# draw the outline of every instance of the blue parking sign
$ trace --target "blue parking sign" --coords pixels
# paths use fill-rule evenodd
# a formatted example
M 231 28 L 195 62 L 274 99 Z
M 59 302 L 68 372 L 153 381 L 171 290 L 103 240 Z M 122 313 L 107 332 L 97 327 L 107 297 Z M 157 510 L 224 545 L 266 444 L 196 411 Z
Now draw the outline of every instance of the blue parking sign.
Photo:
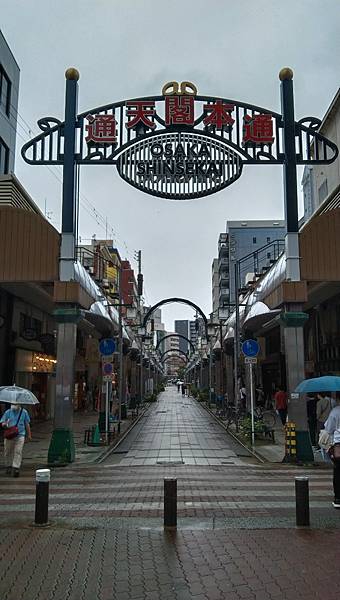
M 245 357 L 256 357 L 260 351 L 260 347 L 257 341 L 252 339 L 251 339 L 244 341 L 242 344 L 242 351 Z
M 100 341 L 99 345 L 99 349 L 100 353 L 104 356 L 109 356 L 111 355 L 115 352 L 116 346 L 115 340 L 112 338 L 105 338 Z

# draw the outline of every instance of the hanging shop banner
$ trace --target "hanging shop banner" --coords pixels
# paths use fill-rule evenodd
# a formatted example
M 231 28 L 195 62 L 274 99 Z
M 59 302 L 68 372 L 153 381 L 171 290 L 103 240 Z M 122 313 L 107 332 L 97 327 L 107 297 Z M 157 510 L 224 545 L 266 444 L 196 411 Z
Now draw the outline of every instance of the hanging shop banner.
M 74 159 L 77 164 L 115 165 L 119 174 L 127 183 L 144 192 L 167 199 L 181 200 L 199 198 L 219 191 L 237 180 L 241 175 L 244 164 L 282 164 L 286 161 L 283 145 L 283 120 L 281 114 L 253 105 L 230 99 L 198 95 L 196 86 L 190 82 L 169 82 L 163 87 L 161 96 L 132 99 L 109 104 L 86 111 L 76 117 L 76 150 Z M 64 160 L 63 150 L 65 130 L 64 123 L 55 118 L 47 117 L 37 121 L 42 133 L 23 146 L 22 155 L 25 161 L 31 164 L 62 165 Z M 313 163 L 328 164 L 336 159 L 338 152 L 336 145 L 318 132 L 321 121 L 312 116 L 295 122 L 296 162 L 300 165 Z

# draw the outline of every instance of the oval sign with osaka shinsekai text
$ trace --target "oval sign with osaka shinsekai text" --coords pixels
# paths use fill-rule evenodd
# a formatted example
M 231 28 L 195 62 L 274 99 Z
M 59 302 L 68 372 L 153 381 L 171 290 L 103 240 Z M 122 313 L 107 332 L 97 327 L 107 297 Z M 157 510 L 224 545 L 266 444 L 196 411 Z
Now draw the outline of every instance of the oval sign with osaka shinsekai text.
M 157 134 L 136 141 L 126 148 L 117 161 L 118 172 L 123 179 L 141 191 L 163 198 L 177 200 L 186 200 L 203 197 L 221 190 L 236 181 L 241 176 L 243 163 L 241 156 L 226 142 L 219 141 L 203 134 L 188 132 L 177 131 Z

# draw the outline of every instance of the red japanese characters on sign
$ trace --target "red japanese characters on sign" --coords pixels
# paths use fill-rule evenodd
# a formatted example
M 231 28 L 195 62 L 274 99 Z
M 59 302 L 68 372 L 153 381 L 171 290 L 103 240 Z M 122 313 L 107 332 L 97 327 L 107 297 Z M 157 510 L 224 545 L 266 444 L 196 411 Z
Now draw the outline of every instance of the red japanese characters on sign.
M 134 128 L 139 124 L 142 124 L 148 128 L 154 129 L 157 125 L 149 118 L 155 115 L 155 101 L 129 101 L 125 104 L 128 108 L 126 113 L 130 120 L 126 124 L 127 129 Z
M 235 121 L 232 117 L 230 113 L 234 110 L 234 105 L 230 104 L 223 103 L 222 100 L 218 100 L 214 103 L 210 104 L 204 104 L 204 110 L 207 114 L 203 121 L 206 126 L 213 125 L 218 130 L 222 130 L 227 127 L 232 126 Z
M 254 145 L 268 144 L 272 144 L 274 140 L 273 131 L 273 119 L 271 114 L 259 114 L 253 116 L 247 115 L 244 117 L 243 138 L 243 145 L 250 143 Z
M 98 114 L 94 116 L 90 114 L 86 118 L 88 122 L 86 126 L 86 130 L 88 134 L 86 138 L 86 142 L 91 142 L 103 144 L 115 144 L 117 141 L 116 126 L 116 122 L 114 116 L 109 114 Z
M 170 95 L 165 97 L 165 126 L 176 125 L 183 125 L 194 126 L 194 96 L 180 96 Z

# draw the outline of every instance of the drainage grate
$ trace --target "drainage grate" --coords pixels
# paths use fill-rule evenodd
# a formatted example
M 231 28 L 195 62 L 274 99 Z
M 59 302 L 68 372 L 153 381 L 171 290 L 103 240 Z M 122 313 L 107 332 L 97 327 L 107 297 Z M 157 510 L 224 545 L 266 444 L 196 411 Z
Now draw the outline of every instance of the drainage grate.
M 167 410 L 160 410 L 156 411 L 156 414 L 162 414 L 167 413 Z
M 180 465 L 184 464 L 184 461 L 157 461 L 157 463 L 155 464 L 167 466 Z

